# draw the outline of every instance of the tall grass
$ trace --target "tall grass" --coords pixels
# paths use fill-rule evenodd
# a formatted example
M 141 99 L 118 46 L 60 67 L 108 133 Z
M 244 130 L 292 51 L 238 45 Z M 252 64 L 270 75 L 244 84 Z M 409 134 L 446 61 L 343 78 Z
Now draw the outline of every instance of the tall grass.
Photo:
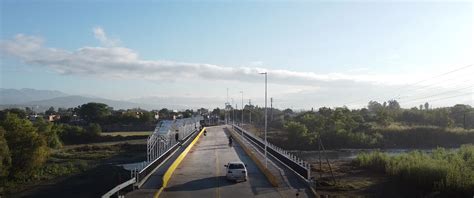
M 438 191 L 447 195 L 468 196 L 474 195 L 474 145 L 462 145 L 459 150 L 453 151 L 448 151 L 442 147 L 434 150 L 430 153 L 424 153 L 419 151 L 415 151 L 408 153 L 395 156 L 390 156 L 385 153 L 377 152 L 359 154 L 353 163 L 358 166 L 383 172 L 405 184 L 414 186 L 426 192 Z

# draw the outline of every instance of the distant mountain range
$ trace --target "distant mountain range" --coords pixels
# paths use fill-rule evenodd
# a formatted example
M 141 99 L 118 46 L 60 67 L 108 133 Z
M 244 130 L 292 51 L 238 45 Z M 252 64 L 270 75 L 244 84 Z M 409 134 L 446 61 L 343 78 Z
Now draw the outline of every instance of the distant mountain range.
M 70 95 L 59 91 L 47 90 L 25 89 L 6 89 L 0 88 L 0 109 L 16 107 L 19 108 L 29 107 L 34 109 L 35 111 L 39 112 L 47 110 L 50 106 L 57 108 L 59 107 L 64 108 L 76 107 L 89 102 L 94 102 L 103 103 L 116 109 L 125 109 L 136 108 L 149 109 L 147 110 L 164 108 L 181 110 L 184 109 L 194 109 L 202 107 L 214 107 L 221 102 L 218 98 L 206 98 L 176 97 L 147 97 L 132 99 L 127 101 L 119 100 L 113 100 L 96 97 L 91 97 L 76 95 Z
M 53 98 L 44 100 L 40 100 L 30 101 L 23 104 L 27 105 L 31 105 L 46 106 L 69 107 L 76 107 L 83 104 L 91 102 L 103 103 L 115 108 L 116 109 L 127 109 L 141 107 L 145 105 L 140 105 L 140 104 L 124 101 L 113 100 L 105 99 L 101 98 L 87 97 L 76 95 L 67 95 L 69 96 L 57 97 Z
M 26 88 L 20 89 L 8 89 L 0 88 L 0 104 L 21 104 L 36 100 L 44 100 L 51 99 L 57 97 L 63 97 L 69 95 L 59 91 L 43 90 L 30 89 Z
M 111 100 L 102 98 L 81 96 L 79 95 L 71 95 L 58 91 L 45 90 L 25 89 L 0 89 L 0 109 L 14 107 L 21 108 L 28 107 L 32 108 L 36 111 L 40 112 L 45 110 L 52 106 L 52 107 L 59 108 L 59 107 L 64 108 L 76 107 L 89 102 L 93 102 L 104 103 L 116 109 L 122 109 L 139 108 L 149 109 L 153 108 L 153 105 L 139 104 L 127 101 Z

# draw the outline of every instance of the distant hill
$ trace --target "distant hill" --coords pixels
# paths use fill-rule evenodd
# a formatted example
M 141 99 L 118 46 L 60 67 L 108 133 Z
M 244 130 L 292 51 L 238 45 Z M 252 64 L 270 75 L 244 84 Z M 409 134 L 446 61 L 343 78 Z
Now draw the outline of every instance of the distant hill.
M 220 98 L 207 97 L 209 98 L 193 97 L 145 97 L 132 99 L 127 101 L 121 100 L 115 100 L 78 95 L 71 95 L 58 91 L 51 90 L 21 89 L 6 89 L 0 88 L 0 109 L 11 108 L 20 108 L 29 107 L 38 112 L 44 111 L 51 107 L 72 108 L 90 102 L 94 102 L 103 103 L 116 109 L 121 109 L 140 108 L 149 110 L 165 108 L 179 110 L 190 109 L 194 109 L 203 107 L 208 108 L 215 107 L 215 104 L 219 104 L 223 102 Z
M 58 97 L 63 97 L 69 95 L 67 94 L 59 91 L 51 90 L 40 90 L 24 88 L 22 89 L 8 89 L 0 88 L 0 105 L 10 105 L 27 103 L 33 101 L 42 100 L 46 100 Z
M 224 103 L 222 99 L 215 97 L 205 97 L 207 98 L 201 97 L 144 97 L 140 98 L 130 99 L 129 101 L 142 104 L 153 104 L 171 109 L 176 109 L 180 110 L 187 109 L 195 109 L 203 107 L 206 108 L 212 108 L 219 104 Z
M 124 101 L 112 100 L 100 98 L 88 97 L 81 96 L 75 95 L 59 97 L 43 100 L 32 101 L 22 104 L 28 106 L 48 106 L 68 108 L 69 107 L 74 107 L 91 102 L 95 102 L 107 104 L 115 109 L 125 109 L 136 108 L 140 107 L 141 108 L 148 109 L 152 105 L 147 105 L 135 103 Z

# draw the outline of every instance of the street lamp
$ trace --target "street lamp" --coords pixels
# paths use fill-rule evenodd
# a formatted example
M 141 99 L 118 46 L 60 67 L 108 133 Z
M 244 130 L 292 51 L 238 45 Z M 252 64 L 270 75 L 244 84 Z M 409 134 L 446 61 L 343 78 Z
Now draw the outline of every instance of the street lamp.
M 264 73 L 258 73 L 265 75 L 265 125 L 264 136 L 265 146 L 264 150 L 265 160 L 265 165 L 267 168 L 267 72 L 262 72 Z
M 243 91 L 240 91 L 242 97 L 241 100 L 241 105 L 242 103 L 241 109 L 242 107 L 241 116 L 241 127 L 243 127 L 243 122 L 244 122 L 243 118 L 244 116 L 243 117 L 244 113 L 243 96 Z M 241 134 L 243 138 L 243 130 L 241 130 L 242 133 Z
M 235 116 L 235 112 L 233 106 L 232 108 L 234 101 L 232 97 L 231 99 L 232 103 L 231 101 L 232 113 L 232 123 L 234 126 L 235 122 L 234 124 Z
M 241 115 L 241 126 L 243 126 L 243 122 L 244 120 L 243 119 L 244 115 L 243 117 L 244 113 L 243 115 L 244 111 L 243 98 L 243 91 L 240 91 L 241 95 L 241 103 L 242 107 L 241 105 L 242 110 Z

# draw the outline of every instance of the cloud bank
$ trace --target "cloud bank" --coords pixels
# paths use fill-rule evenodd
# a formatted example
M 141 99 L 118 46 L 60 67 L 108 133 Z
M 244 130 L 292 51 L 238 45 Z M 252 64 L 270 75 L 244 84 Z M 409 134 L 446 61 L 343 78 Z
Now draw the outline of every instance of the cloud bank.
M 13 38 L 2 42 L 0 48 L 3 54 L 15 57 L 26 63 L 36 65 L 45 66 L 61 74 L 106 76 L 114 78 L 135 78 L 162 81 L 171 81 L 182 78 L 197 78 L 211 80 L 228 80 L 250 82 L 257 81 L 261 81 L 261 76 L 257 73 L 264 72 L 268 72 L 272 83 L 304 85 L 316 86 L 320 83 L 335 81 L 350 81 L 365 82 L 388 83 L 390 78 L 364 75 L 349 75 L 337 73 L 323 74 L 318 74 L 311 72 L 299 72 L 287 70 L 275 70 L 258 67 L 229 67 L 218 65 L 160 60 L 145 60 L 140 58 L 137 52 L 128 48 L 118 46 L 119 40 L 110 39 L 101 27 L 95 27 L 93 31 L 95 38 L 101 42 L 102 46 L 92 47 L 86 46 L 73 51 L 61 49 L 46 47 L 42 38 L 34 36 L 19 34 Z
M 137 52 L 129 48 L 120 46 L 120 39 L 111 39 L 101 27 L 94 27 L 93 32 L 94 36 L 102 45 L 93 47 L 87 46 L 72 50 L 53 48 L 45 46 L 44 39 L 34 36 L 19 34 L 0 43 L 0 50 L 2 54 L 16 58 L 28 64 L 41 66 L 65 75 L 81 75 L 120 79 L 141 79 L 164 82 L 171 82 L 183 79 L 196 79 L 213 81 L 218 80 L 250 83 L 257 82 L 262 83 L 262 76 L 258 73 L 265 72 L 269 74 L 269 83 L 287 86 L 294 86 L 294 90 L 287 94 L 288 98 L 292 98 L 299 104 L 309 99 L 327 104 L 337 103 L 344 105 L 343 100 L 350 100 L 354 98 L 367 97 L 366 103 L 369 99 L 367 92 L 376 95 L 384 94 L 390 96 L 394 96 L 391 88 L 420 79 L 414 74 L 410 76 L 355 74 L 332 73 L 326 74 L 319 74 L 312 72 L 303 72 L 262 68 L 263 62 L 259 61 L 251 64 L 246 67 L 233 67 L 201 63 L 195 63 L 161 60 L 146 60 L 141 58 Z M 368 69 L 364 68 L 360 70 L 366 71 Z M 303 90 L 298 91 L 299 87 Z

